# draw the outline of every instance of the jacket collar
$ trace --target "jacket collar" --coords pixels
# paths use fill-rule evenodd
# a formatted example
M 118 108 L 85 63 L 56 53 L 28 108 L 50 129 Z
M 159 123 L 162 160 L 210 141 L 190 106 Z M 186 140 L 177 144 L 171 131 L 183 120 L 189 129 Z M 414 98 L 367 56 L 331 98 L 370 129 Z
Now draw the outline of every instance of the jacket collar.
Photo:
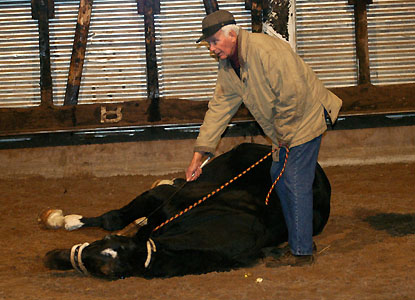
M 247 60 L 247 55 L 248 49 L 247 45 L 249 36 L 249 32 L 241 28 L 240 29 L 238 36 L 238 57 L 241 68 L 243 68 Z

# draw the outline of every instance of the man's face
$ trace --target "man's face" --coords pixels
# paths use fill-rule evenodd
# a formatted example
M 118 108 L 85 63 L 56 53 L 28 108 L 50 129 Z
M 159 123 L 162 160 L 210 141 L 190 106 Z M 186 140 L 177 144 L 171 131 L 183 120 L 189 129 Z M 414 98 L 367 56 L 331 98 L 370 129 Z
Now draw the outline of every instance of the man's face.
M 218 58 L 223 60 L 228 58 L 234 53 L 236 46 L 237 37 L 235 32 L 231 30 L 228 36 L 224 36 L 226 35 L 220 30 L 217 32 L 205 40 L 209 43 L 209 50 L 215 54 Z

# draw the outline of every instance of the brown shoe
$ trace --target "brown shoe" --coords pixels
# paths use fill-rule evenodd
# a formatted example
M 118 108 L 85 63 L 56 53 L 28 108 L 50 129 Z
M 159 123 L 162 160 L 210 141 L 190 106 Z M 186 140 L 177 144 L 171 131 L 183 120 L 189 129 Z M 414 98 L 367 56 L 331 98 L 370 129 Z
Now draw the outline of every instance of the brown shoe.
M 266 267 L 271 267 L 288 266 L 286 265 L 295 266 L 300 266 L 309 265 L 313 264 L 315 259 L 314 255 L 317 251 L 317 247 L 314 241 L 313 243 L 313 255 L 293 255 L 290 248 L 288 244 L 282 247 L 277 248 L 270 252 L 268 256 L 264 258 L 264 260 Z
M 266 248 L 266 251 L 264 251 L 264 256 L 270 256 L 277 259 L 288 253 L 291 253 L 291 251 L 290 247 L 287 242 L 284 246 L 274 247 Z M 313 249 L 312 247 L 313 254 L 314 256 L 317 252 L 317 247 L 315 242 L 313 242 Z
M 268 257 L 264 260 L 265 262 L 265 267 L 269 267 L 292 266 L 294 267 L 298 266 L 302 266 L 311 265 L 314 263 L 314 255 L 294 255 L 289 251 L 283 255 L 277 259 L 276 259 L 272 257 Z

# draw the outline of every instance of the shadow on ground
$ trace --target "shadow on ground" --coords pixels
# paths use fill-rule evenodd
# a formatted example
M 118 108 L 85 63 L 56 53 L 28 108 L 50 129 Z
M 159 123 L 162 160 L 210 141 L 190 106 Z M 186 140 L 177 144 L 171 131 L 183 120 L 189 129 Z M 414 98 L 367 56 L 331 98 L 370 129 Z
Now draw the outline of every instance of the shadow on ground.
M 381 230 L 385 231 L 392 236 L 403 236 L 411 234 L 415 234 L 415 214 L 386 213 L 380 213 L 375 215 L 366 217 L 364 220 L 365 222 L 369 223 L 370 226 L 376 230 Z

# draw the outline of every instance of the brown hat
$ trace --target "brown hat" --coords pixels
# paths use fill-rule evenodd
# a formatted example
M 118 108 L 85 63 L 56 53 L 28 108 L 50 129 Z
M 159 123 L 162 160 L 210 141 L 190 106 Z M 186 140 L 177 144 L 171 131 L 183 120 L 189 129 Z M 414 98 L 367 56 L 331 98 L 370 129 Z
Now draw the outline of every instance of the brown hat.
M 227 25 L 232 24 L 236 24 L 236 22 L 233 16 L 229 11 L 223 10 L 218 10 L 208 15 L 203 19 L 202 24 L 202 31 L 203 35 L 195 42 L 197 43 L 211 36 L 224 26 Z

